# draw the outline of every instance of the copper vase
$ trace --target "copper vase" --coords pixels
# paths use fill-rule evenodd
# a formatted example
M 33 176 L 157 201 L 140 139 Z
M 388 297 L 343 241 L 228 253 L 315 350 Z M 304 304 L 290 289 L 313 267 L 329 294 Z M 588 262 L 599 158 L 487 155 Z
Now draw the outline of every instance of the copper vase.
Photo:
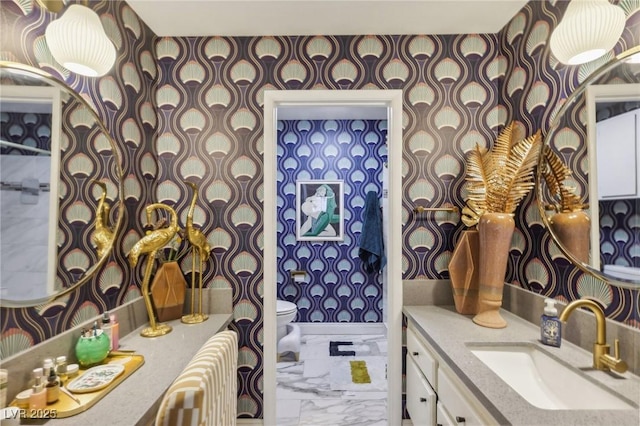
M 501 316 L 499 312 L 502 302 L 505 274 L 512 237 L 515 226 L 513 215 L 504 213 L 486 213 L 481 216 L 478 224 L 479 240 L 479 286 L 477 314 L 473 319 L 474 323 L 488 328 L 506 328 L 506 322 Z
M 580 210 L 573 212 L 562 212 L 554 214 L 550 220 L 551 227 L 558 237 L 563 246 L 579 261 L 585 264 L 589 264 L 590 234 L 590 218 L 586 212 Z
M 151 287 L 151 295 L 157 314 L 158 320 L 162 322 L 180 318 L 182 316 L 186 292 L 186 281 L 177 261 L 169 261 L 161 264 L 154 277 Z
M 478 290 L 479 264 L 479 234 L 477 229 L 464 230 L 455 248 L 449 264 L 449 271 L 455 306 L 457 312 L 466 315 L 477 314 Z

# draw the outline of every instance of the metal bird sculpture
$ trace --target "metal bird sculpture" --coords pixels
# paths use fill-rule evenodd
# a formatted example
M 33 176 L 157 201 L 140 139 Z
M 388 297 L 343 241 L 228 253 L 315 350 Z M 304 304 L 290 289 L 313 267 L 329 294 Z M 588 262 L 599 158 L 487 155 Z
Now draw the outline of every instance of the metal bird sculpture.
M 198 323 L 205 320 L 209 317 L 202 312 L 202 273 L 204 261 L 208 260 L 211 248 L 204 234 L 193 225 L 193 217 L 198 196 L 197 192 L 198 188 L 196 184 L 186 181 L 183 182 L 193 189 L 193 194 L 188 212 L 185 231 L 186 237 L 192 246 L 192 276 L 191 280 L 192 284 L 191 301 L 191 314 L 182 317 L 182 322 L 189 323 Z M 199 262 L 198 313 L 194 313 L 195 305 L 195 265 L 196 253 L 198 254 Z
M 172 208 L 162 203 L 157 203 L 146 206 L 146 215 L 147 223 L 151 223 L 152 219 L 152 214 L 155 210 L 160 209 L 167 211 L 170 216 L 170 223 L 168 227 L 156 229 L 148 232 L 133 247 L 128 254 L 128 259 L 132 268 L 137 265 L 140 255 L 145 254 L 149 254 L 149 259 L 146 266 L 142 284 L 142 293 L 149 318 L 150 326 L 142 330 L 141 335 L 144 337 L 155 337 L 164 335 L 170 332 L 172 328 L 165 324 L 160 324 L 156 323 L 149 293 L 149 283 L 156 252 L 168 244 L 179 230 L 176 211 Z
M 109 214 L 111 206 L 106 201 L 107 189 L 105 183 L 97 180 L 91 180 L 102 189 L 102 193 L 98 201 L 98 204 L 96 208 L 94 225 L 95 230 L 92 236 L 92 240 L 96 247 L 98 257 L 101 258 L 109 252 L 112 246 L 113 240 L 113 231 L 109 224 Z

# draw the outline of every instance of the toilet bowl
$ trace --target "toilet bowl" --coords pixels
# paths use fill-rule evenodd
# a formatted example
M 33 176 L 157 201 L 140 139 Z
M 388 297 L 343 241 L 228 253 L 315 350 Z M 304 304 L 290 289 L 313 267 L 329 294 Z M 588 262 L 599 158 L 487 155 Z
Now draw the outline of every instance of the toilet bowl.
M 292 322 L 295 318 L 297 313 L 297 307 L 294 303 L 286 301 L 281 300 L 277 300 L 277 340 L 280 341 L 287 333 L 287 325 Z

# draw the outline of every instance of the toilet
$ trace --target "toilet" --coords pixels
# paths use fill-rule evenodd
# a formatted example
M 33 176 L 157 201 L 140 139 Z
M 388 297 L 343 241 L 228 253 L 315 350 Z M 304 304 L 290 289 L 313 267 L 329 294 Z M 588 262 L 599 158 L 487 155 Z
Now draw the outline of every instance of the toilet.
M 297 305 L 291 302 L 281 300 L 277 300 L 276 306 L 277 314 L 277 342 L 278 362 L 283 358 L 285 354 L 292 352 L 297 362 L 298 361 L 300 348 L 300 331 L 298 325 L 290 323 L 295 319 L 297 312 Z

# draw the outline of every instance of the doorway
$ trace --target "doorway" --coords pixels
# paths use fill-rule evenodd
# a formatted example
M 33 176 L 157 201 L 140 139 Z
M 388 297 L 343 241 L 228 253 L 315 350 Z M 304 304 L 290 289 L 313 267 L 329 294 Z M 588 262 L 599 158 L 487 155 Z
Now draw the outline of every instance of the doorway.
M 388 384 L 387 397 L 387 417 L 389 424 L 400 424 L 402 416 L 402 273 L 401 269 L 402 249 L 402 196 L 401 192 L 402 146 L 402 90 L 292 90 L 288 91 L 265 91 L 264 98 L 264 254 L 263 262 L 264 305 L 264 342 L 263 375 L 264 385 L 263 418 L 265 425 L 274 425 L 276 421 L 276 322 L 277 262 L 276 254 L 277 238 L 276 228 L 277 198 L 276 178 L 277 168 L 277 131 L 278 109 L 285 108 L 301 109 L 315 107 L 356 108 L 382 107 L 387 109 L 388 135 L 388 166 L 389 178 L 388 203 L 389 233 L 387 253 L 388 261 L 386 269 L 388 289 L 386 321 L 388 344 L 387 373 Z

